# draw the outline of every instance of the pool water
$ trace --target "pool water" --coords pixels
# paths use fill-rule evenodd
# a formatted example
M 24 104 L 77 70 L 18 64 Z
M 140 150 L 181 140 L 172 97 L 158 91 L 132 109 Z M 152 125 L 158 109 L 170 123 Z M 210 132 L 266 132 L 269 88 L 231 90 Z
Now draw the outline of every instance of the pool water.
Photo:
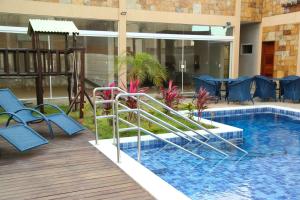
M 300 120 L 291 117 L 269 113 L 258 113 L 254 114 L 224 117 L 218 117 L 213 120 L 244 129 L 244 143 L 239 146 L 248 151 L 249 155 L 242 157 L 242 153 L 224 146 L 221 147 L 232 156 L 225 159 L 219 154 L 192 143 L 183 144 L 187 148 L 196 152 L 209 159 L 203 161 L 169 145 L 161 146 L 142 147 L 142 164 L 171 185 L 192 199 L 209 199 L 213 200 L 224 199 L 232 200 L 236 199 L 240 200 L 247 199 L 268 199 L 272 200 L 283 199 L 300 199 Z M 136 160 L 137 154 L 136 148 L 122 149 Z

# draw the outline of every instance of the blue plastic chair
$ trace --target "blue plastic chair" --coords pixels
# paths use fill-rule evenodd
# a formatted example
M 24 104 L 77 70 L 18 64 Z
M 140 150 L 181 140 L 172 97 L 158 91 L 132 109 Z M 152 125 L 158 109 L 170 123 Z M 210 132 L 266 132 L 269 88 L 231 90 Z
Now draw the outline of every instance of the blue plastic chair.
M 237 79 L 232 79 L 232 80 L 225 83 L 225 92 L 226 90 L 225 96 L 225 100 L 229 101 L 228 100 L 228 98 L 229 92 L 228 87 L 229 83 L 230 83 L 237 80 L 243 80 L 251 77 L 247 76 L 241 76 Z
M 290 82 L 299 78 L 300 78 L 299 76 L 291 75 L 289 76 L 287 76 L 281 79 L 280 79 L 279 83 L 280 89 L 279 95 L 279 99 L 281 99 L 284 94 L 284 85 L 289 83 Z
M 195 77 L 194 76 L 195 86 L 195 97 L 197 96 L 199 91 L 201 87 L 205 89 L 208 93 L 209 91 L 210 96 L 217 97 L 218 100 L 221 96 L 220 91 L 221 84 L 220 84 L 212 79 L 211 78 Z
M 244 77 L 232 81 L 228 83 L 228 94 L 227 99 L 228 103 L 231 101 L 236 101 L 240 102 L 247 101 L 251 101 L 254 105 L 253 97 L 252 99 L 251 91 L 253 80 L 253 78 L 248 78 Z
M 61 110 L 58 106 L 50 104 L 44 104 L 36 106 L 34 109 L 25 107 L 21 101 L 19 101 L 17 97 L 12 93 L 10 89 L 0 89 L 0 105 L 6 112 L 17 113 L 22 119 L 24 121 L 28 124 L 29 123 L 36 123 L 44 121 L 46 122 L 52 138 L 54 137 L 54 135 L 50 121 L 56 125 L 63 130 L 65 134 L 69 135 L 73 135 L 78 133 L 86 129 L 80 124 L 76 121 L 65 114 L 63 110 Z M 55 109 L 59 113 L 51 114 L 46 116 L 38 110 L 42 106 L 47 106 Z
M 217 91 L 215 96 L 220 98 L 221 100 L 221 89 L 222 83 L 218 81 L 216 81 L 214 77 L 209 75 L 201 75 L 196 78 L 198 78 L 207 80 L 215 82 L 217 85 Z
M 12 116 L 15 120 L 16 119 L 17 124 L 12 125 L 4 127 L 5 128 L 0 128 L 0 136 L 17 149 L 18 151 L 23 152 L 40 146 L 49 143 L 46 139 L 41 136 L 35 131 L 28 126 L 27 125 L 25 121 L 24 121 L 17 115 L 15 113 L 3 112 L 4 113 L 0 113 L 0 115 L 8 115 L 10 119 Z
M 253 97 L 258 97 L 263 100 L 272 99 L 276 100 L 276 87 L 277 83 L 272 80 L 264 76 L 263 76 L 257 75 L 259 76 L 255 76 L 254 79 L 256 87 Z
M 300 77 L 294 80 L 288 81 L 288 82 L 283 84 L 283 91 L 284 89 L 283 97 L 283 101 L 287 100 L 292 100 L 293 102 L 300 101 Z

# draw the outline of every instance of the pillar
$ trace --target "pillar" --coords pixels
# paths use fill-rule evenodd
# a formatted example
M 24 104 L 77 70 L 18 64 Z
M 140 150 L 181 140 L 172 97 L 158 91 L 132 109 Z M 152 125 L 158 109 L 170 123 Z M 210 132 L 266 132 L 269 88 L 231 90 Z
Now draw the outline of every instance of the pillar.
M 127 13 L 126 4 L 126 0 L 120 0 L 119 3 L 119 13 L 118 30 L 119 34 L 118 43 L 118 56 L 125 56 L 126 54 L 127 47 L 126 40 L 126 26 L 127 16 L 126 18 Z M 125 64 L 118 66 L 118 84 L 122 89 L 122 87 L 127 85 L 127 68 L 126 64 Z
M 231 78 L 235 78 L 239 76 L 239 59 L 240 41 L 240 25 L 241 7 L 241 0 L 236 0 L 235 15 L 235 21 L 233 33 L 234 38 L 233 45 L 233 54 L 231 70 L 230 76 Z

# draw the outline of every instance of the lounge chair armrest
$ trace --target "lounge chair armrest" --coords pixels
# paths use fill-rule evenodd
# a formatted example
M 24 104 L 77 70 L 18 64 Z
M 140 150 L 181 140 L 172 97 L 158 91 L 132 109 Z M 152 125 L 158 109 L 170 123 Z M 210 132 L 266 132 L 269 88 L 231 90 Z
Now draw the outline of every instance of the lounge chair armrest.
M 9 115 L 11 119 L 12 118 L 17 118 L 17 120 L 20 120 L 16 122 L 20 122 L 24 124 L 25 126 L 26 124 L 26 122 L 16 114 L 11 112 L 3 112 L 1 113 L 0 114 L 1 115 Z
M 55 109 L 60 112 L 64 114 L 65 112 L 60 108 L 56 105 L 47 103 L 43 103 L 45 104 L 41 104 L 35 107 L 35 109 L 38 109 L 42 106 L 47 106 Z
M 23 108 L 18 110 L 14 113 L 17 114 L 19 112 L 27 110 L 33 112 L 31 113 L 36 113 L 42 117 L 46 120 L 48 121 L 48 120 L 47 116 L 40 112 L 40 111 L 30 108 Z

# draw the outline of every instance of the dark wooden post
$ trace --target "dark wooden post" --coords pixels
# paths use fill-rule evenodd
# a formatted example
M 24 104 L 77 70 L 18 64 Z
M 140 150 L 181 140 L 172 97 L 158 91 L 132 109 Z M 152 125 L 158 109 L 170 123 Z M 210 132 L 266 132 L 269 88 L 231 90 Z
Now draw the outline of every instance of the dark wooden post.
M 67 78 L 67 82 L 68 86 L 67 86 L 69 102 L 69 106 L 71 103 L 72 99 L 71 82 L 71 75 L 69 74 L 70 72 L 70 64 L 68 59 L 69 55 L 68 48 L 69 50 L 68 41 L 68 34 L 65 34 L 65 55 L 64 53 L 65 59 L 65 71 Z
M 32 46 L 35 51 L 33 59 L 35 66 L 36 72 L 35 72 L 37 76 L 36 79 L 36 91 L 37 101 L 37 105 L 43 104 L 43 82 L 41 60 L 41 56 L 39 44 L 39 35 L 36 33 L 32 33 Z M 44 111 L 43 105 L 42 107 L 40 107 L 41 112 L 45 112 Z
M 10 73 L 9 64 L 9 59 L 8 50 L 5 50 L 4 53 L 4 72 L 8 74 Z
M 75 70 L 73 73 L 73 92 L 74 96 L 76 96 L 78 92 L 78 91 L 77 84 L 78 86 L 77 74 L 79 69 L 78 68 L 77 62 L 76 62 L 78 58 L 77 55 L 78 57 L 77 53 L 78 53 L 76 49 L 77 44 L 76 41 L 76 35 L 77 34 L 73 33 L 73 48 L 76 50 L 73 50 L 73 55 L 75 58 L 75 63 L 72 64 L 76 66 L 73 66 Z M 77 110 L 77 103 L 75 100 L 75 110 Z
M 80 57 L 81 55 L 80 61 L 81 59 L 80 70 L 80 118 L 83 118 L 84 116 L 84 111 L 83 113 L 84 105 L 85 88 L 85 51 L 83 48 L 80 52 Z

